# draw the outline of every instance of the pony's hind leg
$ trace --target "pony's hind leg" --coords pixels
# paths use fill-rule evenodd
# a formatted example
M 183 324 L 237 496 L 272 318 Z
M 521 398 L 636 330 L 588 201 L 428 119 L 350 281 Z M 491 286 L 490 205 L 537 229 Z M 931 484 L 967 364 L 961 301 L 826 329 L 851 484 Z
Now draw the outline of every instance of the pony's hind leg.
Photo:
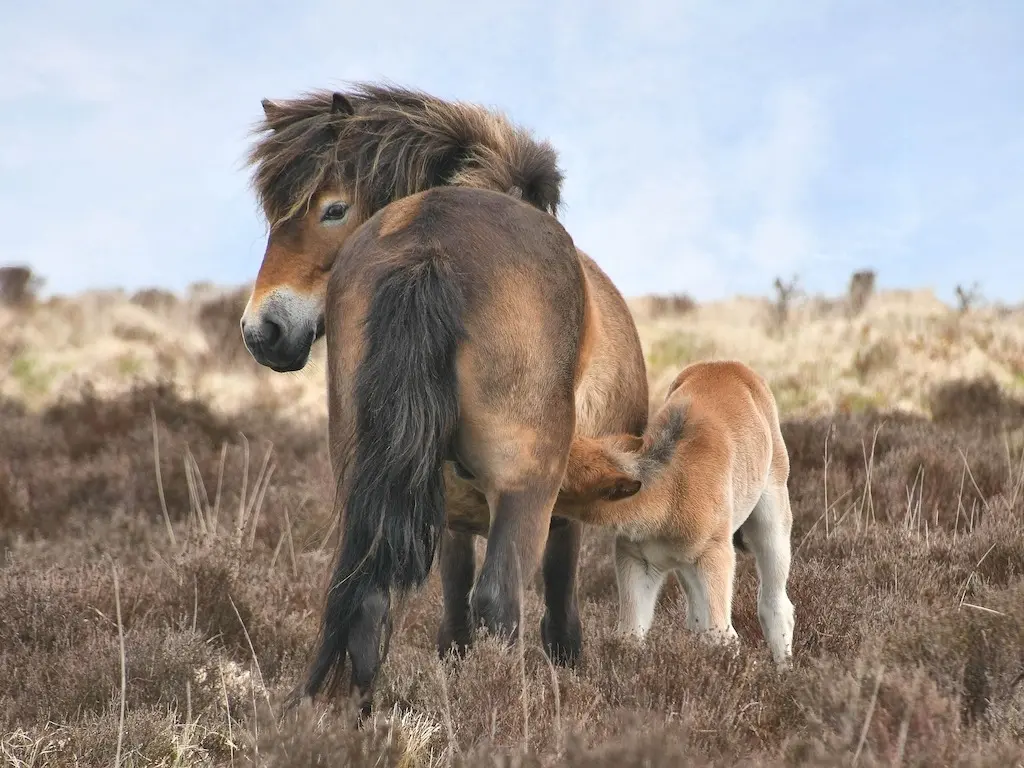
M 784 483 L 767 488 L 748 519 L 740 529 L 744 545 L 751 551 L 755 558 L 759 581 L 757 604 L 759 621 L 774 661 L 780 667 L 787 667 L 791 664 L 793 635 L 795 622 L 794 608 L 787 594 L 787 585 L 791 562 L 791 533 L 792 519 L 788 491 Z
M 351 661 L 351 693 L 356 700 L 359 711 L 360 718 L 364 719 L 370 716 L 372 708 L 373 684 L 380 666 L 381 658 L 381 641 L 386 641 L 389 633 L 390 599 L 388 592 L 381 590 L 375 590 L 369 594 L 355 614 L 348 639 L 347 648 Z
M 474 534 L 446 529 L 442 536 L 439 556 L 443 603 L 443 614 L 437 637 L 437 651 L 442 658 L 450 652 L 462 656 L 471 643 L 473 629 L 469 601 L 475 573 Z
M 471 597 L 472 614 L 476 625 L 482 624 L 490 633 L 512 640 L 521 634 L 521 598 L 540 565 L 548 535 L 552 509 L 561 480 L 559 475 L 544 481 L 527 482 L 525 478 L 520 488 L 497 493 L 492 505 L 492 522 L 488 536 L 485 559 Z
M 579 614 L 576 587 L 583 525 L 563 518 L 552 518 L 550 525 L 547 542 L 544 553 L 543 570 L 545 612 L 541 622 L 541 636 L 546 652 L 555 664 L 573 667 L 582 653 L 582 628 Z

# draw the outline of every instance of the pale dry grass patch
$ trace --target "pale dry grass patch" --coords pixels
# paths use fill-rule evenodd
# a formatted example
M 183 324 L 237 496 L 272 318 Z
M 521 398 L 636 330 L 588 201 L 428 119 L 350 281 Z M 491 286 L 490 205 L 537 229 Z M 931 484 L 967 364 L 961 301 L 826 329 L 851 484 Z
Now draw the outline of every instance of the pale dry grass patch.
M 928 390 L 943 380 L 989 376 L 1009 391 L 1024 391 L 1024 310 L 982 306 L 962 312 L 940 301 L 930 290 L 874 291 L 853 313 L 847 306 L 851 298 L 792 298 L 780 327 L 774 302 L 764 297 L 742 297 L 706 303 L 672 301 L 678 297 L 638 297 L 630 301 L 648 364 L 652 404 L 660 401 L 681 366 L 698 359 L 740 358 L 764 374 L 772 382 L 784 413 L 810 415 L 882 405 L 923 414 Z M 275 406 L 282 414 L 305 422 L 325 416 L 325 347 L 318 343 L 306 370 L 285 376 L 262 369 L 248 356 L 234 327 L 248 287 L 224 288 L 200 282 L 180 296 L 161 291 L 158 300 L 142 301 L 121 291 L 97 291 L 42 301 L 25 313 L 0 307 L 0 326 L 12 329 L 3 342 L 8 363 L 0 372 L 0 394 L 18 398 L 35 409 L 78 391 L 86 380 L 100 393 L 113 395 L 129 388 L 134 380 L 167 380 L 187 395 L 200 397 L 217 410 L 231 415 L 258 404 Z M 209 308 L 219 305 L 220 316 L 209 322 Z
M 305 371 L 282 376 L 262 368 L 245 353 L 233 306 L 248 287 L 226 289 L 202 283 L 191 286 L 184 296 L 153 290 L 130 295 L 120 290 L 92 291 L 70 296 L 53 297 L 25 311 L 0 306 L 0 327 L 5 331 L 0 352 L 0 395 L 18 399 L 34 411 L 79 392 L 87 382 L 99 396 L 113 396 L 128 390 L 137 381 L 167 380 L 185 395 L 201 398 L 219 411 L 233 415 L 257 405 L 275 405 L 284 415 L 306 421 L 325 415 L 325 345 L 318 344 Z M 219 303 L 225 305 L 212 324 L 204 309 Z
M 962 314 L 938 300 L 930 290 L 876 292 L 855 317 L 843 312 L 823 311 L 821 299 L 795 302 L 789 307 L 786 325 L 778 332 L 771 330 L 772 303 L 766 299 L 744 297 L 703 304 L 681 316 L 651 316 L 640 303 L 633 306 L 648 362 L 652 402 L 660 402 L 679 368 L 699 358 L 737 358 L 751 365 L 770 379 L 785 413 L 813 415 L 883 404 L 901 410 L 926 414 L 927 393 L 941 381 L 989 376 L 1011 393 L 1024 391 L 1024 311 L 980 308 Z

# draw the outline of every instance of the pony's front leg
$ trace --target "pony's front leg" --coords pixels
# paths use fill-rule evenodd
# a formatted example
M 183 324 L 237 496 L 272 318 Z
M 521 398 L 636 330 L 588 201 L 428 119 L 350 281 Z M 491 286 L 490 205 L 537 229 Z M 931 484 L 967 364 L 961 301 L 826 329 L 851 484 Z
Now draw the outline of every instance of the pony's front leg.
M 558 476 L 553 479 L 525 479 L 519 489 L 497 493 L 492 502 L 492 522 L 488 537 L 485 559 L 471 597 L 471 603 L 474 620 L 477 625 L 482 623 L 489 632 L 512 641 L 521 634 L 521 598 L 540 565 L 548 535 L 551 513 L 561 480 Z
M 388 592 L 374 589 L 364 600 L 357 611 L 351 627 L 347 647 L 352 664 L 350 693 L 356 701 L 361 719 L 367 718 L 371 715 L 374 684 L 380 665 L 382 656 L 381 641 L 385 640 L 385 646 L 390 633 L 390 596 Z
M 584 524 L 563 518 L 552 518 L 543 560 L 544 597 L 545 609 L 540 628 L 542 640 L 546 651 L 554 663 L 565 666 L 574 666 L 582 652 L 582 627 L 578 611 L 577 588 L 578 565 Z

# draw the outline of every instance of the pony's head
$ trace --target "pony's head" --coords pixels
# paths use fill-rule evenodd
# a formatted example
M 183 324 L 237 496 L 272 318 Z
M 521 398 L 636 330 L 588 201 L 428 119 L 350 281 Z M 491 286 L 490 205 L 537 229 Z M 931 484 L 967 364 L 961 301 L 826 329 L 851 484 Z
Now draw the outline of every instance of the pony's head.
M 323 335 L 326 287 L 331 269 L 344 243 L 361 224 L 391 202 L 434 186 L 459 185 L 503 191 L 554 215 L 559 204 L 562 176 L 554 149 L 509 122 L 503 115 L 472 104 L 449 102 L 409 89 L 363 84 L 347 92 L 317 91 L 289 101 L 262 100 L 264 118 L 256 129 L 261 135 L 248 156 L 254 168 L 254 185 L 270 227 L 264 257 L 240 324 L 245 344 L 256 361 L 276 371 L 296 371 L 306 366 L 313 343 Z
M 339 135 L 341 121 L 353 114 L 352 103 L 340 92 L 322 109 L 314 111 L 312 103 L 301 116 L 294 104 L 278 105 L 265 98 L 262 103 L 265 115 L 264 127 L 278 143 L 274 146 L 265 141 L 256 146 L 251 156 L 258 169 L 255 180 L 270 227 L 264 257 L 248 303 L 240 320 L 244 342 L 256 361 L 276 371 L 294 371 L 305 367 L 312 345 L 324 332 L 324 300 L 328 275 L 338 250 L 361 220 L 351 188 L 346 183 L 339 163 L 326 154 Z

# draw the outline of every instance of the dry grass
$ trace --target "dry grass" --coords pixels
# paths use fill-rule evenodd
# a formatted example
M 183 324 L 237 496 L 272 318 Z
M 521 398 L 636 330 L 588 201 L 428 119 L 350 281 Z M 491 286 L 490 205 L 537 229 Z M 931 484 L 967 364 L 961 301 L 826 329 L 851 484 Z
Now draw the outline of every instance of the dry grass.
M 484 638 L 462 663 L 440 663 L 432 649 L 441 596 L 436 577 L 400 611 L 378 695 L 376 723 L 358 732 L 344 707 L 306 706 L 288 712 L 282 701 L 300 679 L 313 641 L 333 544 L 327 504 L 330 490 L 319 375 L 263 379 L 259 372 L 209 371 L 203 379 L 190 367 L 217 355 L 198 324 L 199 308 L 218 294 L 197 287 L 190 298 L 98 296 L 40 303 L 14 331 L 40 371 L 81 362 L 92 392 L 55 373 L 43 394 L 6 379 L 0 406 L 0 541 L 6 554 L 0 573 L 0 763 L 13 766 L 114 765 L 165 765 L 351 766 L 1024 765 L 1024 404 L 1007 395 L 1019 370 L 1020 320 L 932 306 L 919 295 L 874 295 L 857 316 L 812 316 L 809 305 L 791 306 L 785 335 L 769 340 L 751 321 L 765 304 L 742 300 L 639 320 L 646 348 L 681 357 L 728 352 L 790 382 L 796 399 L 783 426 L 793 461 L 794 559 L 791 593 L 797 612 L 794 671 L 780 677 L 769 662 L 756 616 L 756 577 L 750 557 L 740 558 L 733 618 L 744 649 L 738 658 L 694 642 L 681 628 L 684 598 L 674 581 L 665 590 L 648 650 L 612 636 L 616 602 L 609 536 L 593 529 L 586 536 L 580 592 L 585 630 L 584 662 L 575 672 L 551 668 L 539 648 L 540 599 L 536 589 L 526 596 L 526 645 L 506 651 Z M 120 377 L 110 357 L 130 349 L 146 364 Z M 845 392 L 867 393 L 857 407 L 822 412 Z M 884 340 L 899 354 L 861 353 L 860 372 L 852 365 L 858 351 Z M 655 387 L 682 359 L 652 364 Z M 174 362 L 162 369 L 154 361 L 161 350 Z M 71 317 L 93 330 L 76 336 Z M 132 383 L 165 374 L 165 383 Z
M 855 272 L 844 297 L 801 297 L 794 280 L 779 283 L 776 299 L 742 298 L 699 304 L 686 295 L 638 297 L 631 302 L 646 352 L 652 385 L 652 400 L 660 400 L 679 367 L 693 359 L 735 357 L 754 365 L 769 378 L 787 415 L 817 415 L 883 405 L 926 415 L 929 390 L 942 381 L 989 376 L 1008 392 L 1024 395 L 1024 309 L 944 305 L 928 291 L 877 291 L 873 271 Z M 323 345 L 318 345 L 306 371 L 283 376 L 257 366 L 244 348 L 237 322 L 248 295 L 247 285 L 233 290 L 197 283 L 182 297 L 156 288 L 129 295 L 116 290 L 53 298 L 16 309 L 0 305 L 0 394 L 16 398 L 35 411 L 79 390 L 86 381 L 104 396 L 126 391 L 135 381 L 165 380 L 184 396 L 196 396 L 222 412 L 236 414 L 255 403 L 274 407 L 281 415 L 307 422 L 325 417 Z

